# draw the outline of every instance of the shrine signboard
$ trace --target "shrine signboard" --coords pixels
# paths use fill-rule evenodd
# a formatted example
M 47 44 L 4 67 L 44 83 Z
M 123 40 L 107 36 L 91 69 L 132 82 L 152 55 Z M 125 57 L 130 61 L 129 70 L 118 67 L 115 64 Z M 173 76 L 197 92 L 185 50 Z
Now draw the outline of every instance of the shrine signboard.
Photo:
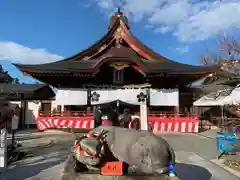
M 6 168 L 7 164 L 7 133 L 6 129 L 1 129 L 0 132 L 0 170 L 3 170 L 1 169 Z
M 101 175 L 106 176 L 122 176 L 123 174 L 123 162 L 119 161 L 114 161 L 116 162 L 107 162 L 104 164 L 104 168 L 103 166 L 101 170 Z

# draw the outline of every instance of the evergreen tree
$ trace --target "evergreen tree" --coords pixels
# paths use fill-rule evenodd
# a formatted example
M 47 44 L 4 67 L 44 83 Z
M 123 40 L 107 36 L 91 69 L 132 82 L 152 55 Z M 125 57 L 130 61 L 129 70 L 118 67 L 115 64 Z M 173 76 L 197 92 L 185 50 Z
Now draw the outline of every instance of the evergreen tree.
M 12 83 L 13 84 L 20 84 L 20 82 L 18 78 L 15 78 Z
M 3 71 L 5 70 L 3 68 L 1 64 L 0 67 L 0 83 L 8 83 L 6 84 L 11 83 L 12 83 L 14 79 L 9 75 L 7 71 Z

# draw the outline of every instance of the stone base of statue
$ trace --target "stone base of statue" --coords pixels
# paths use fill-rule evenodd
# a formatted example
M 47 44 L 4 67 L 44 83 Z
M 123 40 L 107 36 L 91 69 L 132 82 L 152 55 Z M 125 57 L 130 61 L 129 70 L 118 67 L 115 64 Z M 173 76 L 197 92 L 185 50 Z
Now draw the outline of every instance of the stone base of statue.
M 101 175 L 99 171 L 92 171 L 94 172 L 89 171 L 83 172 L 85 171 L 80 172 L 76 172 L 80 169 L 84 168 L 85 167 L 80 167 L 77 161 L 74 156 L 75 155 L 69 155 L 69 156 L 65 163 L 63 170 L 61 174 L 60 180 L 179 180 L 178 176 L 170 177 L 166 174 L 160 175 L 133 175 L 113 176 L 105 176 Z

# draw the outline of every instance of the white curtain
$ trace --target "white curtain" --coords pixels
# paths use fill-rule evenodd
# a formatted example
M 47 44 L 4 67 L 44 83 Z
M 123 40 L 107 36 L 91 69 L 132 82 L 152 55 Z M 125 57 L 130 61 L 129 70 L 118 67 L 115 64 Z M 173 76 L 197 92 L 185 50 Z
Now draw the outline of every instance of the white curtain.
M 138 99 L 138 95 L 146 95 L 144 96 L 148 95 L 146 93 L 146 89 L 119 89 L 117 92 L 118 100 L 119 100 L 126 103 L 135 105 L 139 105 L 143 102 L 139 102 Z M 146 98 L 144 98 L 145 100 L 146 103 Z
M 55 105 L 87 105 L 88 96 L 87 95 L 87 90 L 77 89 L 67 89 L 69 90 L 62 89 L 58 89 L 56 95 L 55 101 Z
M 115 96 L 116 95 L 116 91 L 112 90 L 92 90 L 91 93 L 91 103 L 92 105 L 103 104 L 111 102 L 117 100 Z
M 142 103 L 138 101 L 138 94 L 139 96 L 141 92 L 142 94 L 140 95 L 146 95 L 146 90 L 144 89 L 117 89 L 115 90 L 95 90 L 97 91 L 92 90 L 91 95 L 91 104 L 95 105 L 99 104 L 103 104 L 119 100 L 126 103 L 135 105 L 139 105 Z M 145 97 L 145 101 L 146 103 L 146 99 Z
M 179 106 L 179 93 L 178 89 L 150 89 L 150 105 L 153 106 Z

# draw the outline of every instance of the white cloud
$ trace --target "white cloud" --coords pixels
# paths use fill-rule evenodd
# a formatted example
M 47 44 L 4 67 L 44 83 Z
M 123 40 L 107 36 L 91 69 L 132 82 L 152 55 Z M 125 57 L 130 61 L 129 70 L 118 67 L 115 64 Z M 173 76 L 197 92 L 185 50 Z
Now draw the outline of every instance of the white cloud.
M 28 47 L 18 44 L 14 42 L 0 42 L 0 60 L 9 60 L 16 63 L 31 64 L 36 64 L 47 63 L 57 61 L 63 59 L 63 57 L 53 54 L 52 54 L 48 52 L 44 49 L 32 49 Z
M 97 2 L 100 7 L 104 9 L 107 9 L 114 8 L 114 4 L 113 0 L 98 0 L 98 2 Z
M 218 2 L 220 3 L 216 3 L 207 11 L 202 11 L 194 15 L 190 18 L 179 25 L 178 30 L 178 34 L 182 35 L 180 36 L 181 40 L 185 41 L 191 39 L 202 40 L 207 38 L 212 35 L 216 35 L 224 32 L 232 28 L 237 27 L 235 28 L 240 28 L 240 2 L 236 3 L 222 3 Z M 189 33 L 184 33 L 184 32 L 188 32 Z
M 165 26 L 161 26 L 163 27 L 155 28 L 154 32 L 156 33 L 160 33 L 159 32 L 163 34 L 167 33 L 170 29 L 168 28 L 170 27 Z
M 185 0 L 177 2 L 171 4 L 165 5 L 162 7 L 157 8 L 149 18 L 149 22 L 155 24 L 164 24 L 173 25 L 182 21 L 186 18 L 188 17 L 188 13 L 191 7 Z
M 188 41 L 203 40 L 216 35 L 222 34 L 227 31 L 231 30 L 235 28 L 240 28 L 240 0 L 201 0 L 203 1 L 195 0 L 122 0 L 122 6 L 125 12 L 128 16 L 131 21 L 137 22 L 141 21 L 148 25 L 154 26 L 153 30 L 156 32 L 165 33 L 170 30 L 176 36 L 182 41 Z M 116 3 L 114 7 L 113 0 L 96 0 L 100 8 L 107 12 L 112 11 L 116 8 Z M 164 26 L 169 28 L 167 30 L 163 28 Z
M 154 27 L 154 26 L 150 24 L 147 24 L 143 26 L 147 29 L 153 29 Z
M 187 53 L 189 50 L 189 46 L 182 46 L 184 47 L 180 47 L 176 48 L 176 51 L 180 53 L 181 54 Z

